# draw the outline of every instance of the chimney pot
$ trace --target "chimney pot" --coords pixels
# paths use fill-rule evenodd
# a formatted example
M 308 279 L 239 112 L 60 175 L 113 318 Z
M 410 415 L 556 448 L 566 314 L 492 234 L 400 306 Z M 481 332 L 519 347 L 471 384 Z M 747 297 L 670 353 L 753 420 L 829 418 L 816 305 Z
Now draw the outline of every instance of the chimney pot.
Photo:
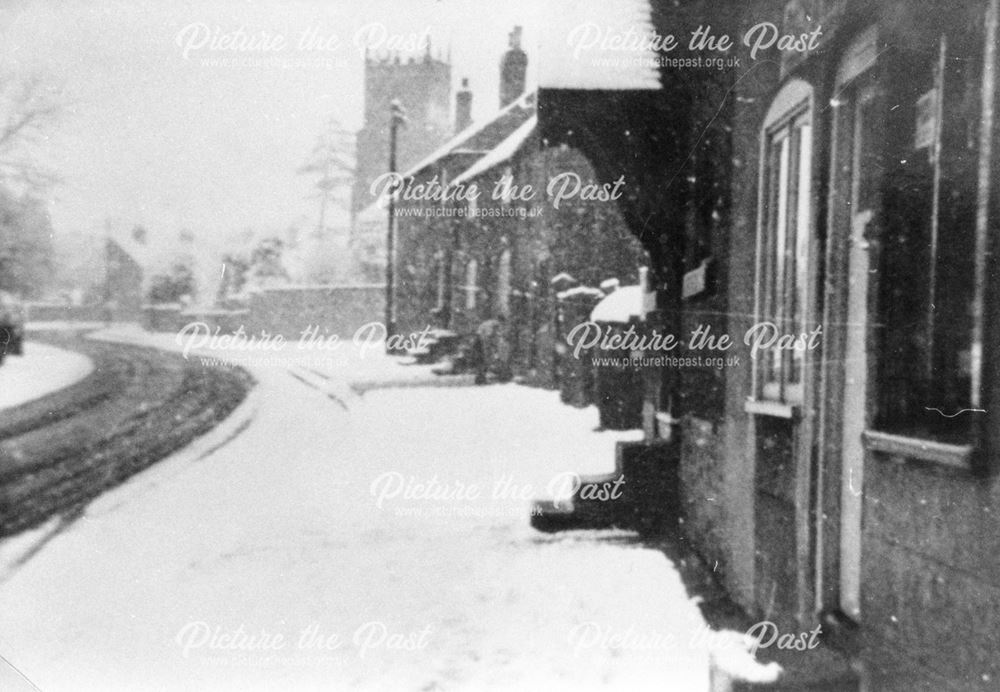
M 472 122 L 471 111 L 473 94 L 469 89 L 469 82 L 468 78 L 463 78 L 461 84 L 461 88 L 456 94 L 455 132 L 460 132 L 467 128 Z
M 502 57 L 501 62 L 500 89 L 500 108 L 505 107 L 521 96 L 525 90 L 526 81 L 527 55 L 521 47 L 522 26 L 515 26 L 509 35 L 509 48 Z

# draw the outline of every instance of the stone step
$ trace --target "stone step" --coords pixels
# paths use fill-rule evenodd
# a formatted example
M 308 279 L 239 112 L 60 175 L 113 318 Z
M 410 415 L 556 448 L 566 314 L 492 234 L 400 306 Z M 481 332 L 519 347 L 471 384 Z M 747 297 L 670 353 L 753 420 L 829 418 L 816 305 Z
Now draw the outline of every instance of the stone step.
M 760 650 L 757 654 L 759 664 L 780 666 L 780 672 L 773 681 L 759 682 L 740 678 L 739 674 L 713 658 L 711 692 L 861 692 L 861 678 L 849 659 L 843 653 L 823 644 L 815 649 L 807 651 Z

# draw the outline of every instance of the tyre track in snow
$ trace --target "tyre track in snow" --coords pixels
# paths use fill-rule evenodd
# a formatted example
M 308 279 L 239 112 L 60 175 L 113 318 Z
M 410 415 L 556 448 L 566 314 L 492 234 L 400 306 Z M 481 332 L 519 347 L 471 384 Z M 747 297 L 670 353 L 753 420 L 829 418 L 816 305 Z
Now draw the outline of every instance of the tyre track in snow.
M 243 400 L 253 380 L 241 369 L 206 368 L 173 354 L 139 347 L 86 340 L 79 335 L 48 333 L 39 337 L 57 346 L 85 353 L 95 361 L 95 371 L 75 385 L 4 413 L 0 426 L 0 538 L 39 525 L 54 515 L 73 516 L 94 498 L 182 447 L 226 417 Z

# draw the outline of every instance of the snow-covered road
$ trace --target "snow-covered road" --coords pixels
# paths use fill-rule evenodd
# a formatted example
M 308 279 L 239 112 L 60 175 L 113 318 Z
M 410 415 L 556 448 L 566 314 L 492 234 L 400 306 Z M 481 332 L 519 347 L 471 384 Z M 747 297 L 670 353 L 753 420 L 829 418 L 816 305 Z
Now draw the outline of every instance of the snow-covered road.
M 356 395 L 346 383 L 418 378 L 421 373 L 371 353 L 307 371 L 276 365 L 252 368 L 259 384 L 238 411 L 209 439 L 159 464 L 93 503 L 80 520 L 59 529 L 16 538 L 0 549 L 5 568 L 0 585 L 0 652 L 45 692 L 73 690 L 541 689 L 708 689 L 708 653 L 696 642 L 704 623 L 669 560 L 620 533 L 539 534 L 528 526 L 530 499 L 547 495 L 561 471 L 610 471 L 615 440 L 635 434 L 595 432 L 596 411 L 565 408 L 554 393 L 517 386 L 376 388 Z

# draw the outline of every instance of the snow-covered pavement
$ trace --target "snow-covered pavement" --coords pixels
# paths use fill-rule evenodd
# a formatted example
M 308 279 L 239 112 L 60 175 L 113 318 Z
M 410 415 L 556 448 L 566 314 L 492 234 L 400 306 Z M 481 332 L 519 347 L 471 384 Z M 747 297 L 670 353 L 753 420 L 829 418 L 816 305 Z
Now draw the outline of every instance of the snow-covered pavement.
M 428 379 L 426 369 L 401 366 L 377 353 L 344 349 L 339 362 L 250 367 L 259 384 L 236 413 L 205 442 L 166 460 L 102 497 L 76 523 L 0 544 L 6 577 L 0 585 L 0 652 L 44 691 L 77 690 L 540 689 L 614 689 L 707 690 L 708 660 L 701 617 L 668 559 L 619 532 L 542 535 L 528 526 L 530 500 L 556 490 L 562 472 L 611 471 L 614 442 L 636 434 L 596 432 L 597 412 L 561 406 L 556 393 L 516 386 L 369 388 L 388 381 Z M 346 385 L 349 381 L 367 382 L 361 395 Z M 118 333 L 115 337 L 140 340 L 142 335 Z
M 0 410 L 19 405 L 66 387 L 86 377 L 93 369 L 93 362 L 84 355 L 34 341 L 26 341 L 23 356 L 8 356 L 0 368 Z

